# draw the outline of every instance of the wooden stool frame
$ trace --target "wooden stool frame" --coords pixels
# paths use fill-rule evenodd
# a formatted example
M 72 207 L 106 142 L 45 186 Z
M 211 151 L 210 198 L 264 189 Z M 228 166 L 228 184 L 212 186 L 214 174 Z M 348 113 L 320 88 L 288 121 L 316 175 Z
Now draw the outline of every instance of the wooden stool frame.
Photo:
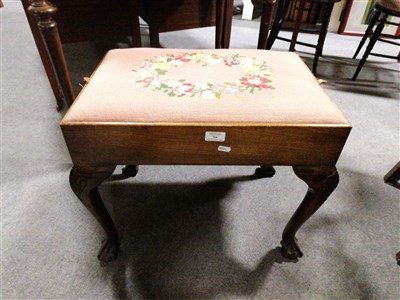
M 294 125 L 276 124 L 267 124 L 263 125 L 223 123 L 219 124 L 152 124 L 114 123 L 101 124 L 87 122 L 76 124 L 60 124 L 74 165 L 70 174 L 70 185 L 75 194 L 98 221 L 104 230 L 107 237 L 100 250 L 98 257 L 100 261 L 110 261 L 116 258 L 119 247 L 118 233 L 115 225 L 104 205 L 98 190 L 99 185 L 111 175 L 117 165 L 126 165 L 123 177 L 135 176 L 137 172 L 137 165 L 179 165 L 261 165 L 257 173 L 269 178 L 276 172 L 271 165 L 285 165 L 292 166 L 296 175 L 308 185 L 308 189 L 303 200 L 283 231 L 281 244 L 284 257 L 295 259 L 303 255 L 297 243 L 296 234 L 299 229 L 319 208 L 336 188 L 340 178 L 335 166 L 351 129 L 350 124 L 321 125 L 317 124 Z M 52 17 L 56 10 L 47 0 L 35 0 L 28 10 L 37 17 L 42 36 L 51 57 L 60 82 L 71 83 L 57 32 L 57 26 Z M 191 137 L 204 135 L 204 131 L 224 131 L 252 154 L 240 153 L 222 157 L 216 154 L 196 155 L 198 147 Z M 183 152 L 172 152 L 167 155 L 157 155 L 144 146 L 139 144 L 145 128 L 148 145 L 158 145 L 162 143 L 170 149 L 179 149 L 178 145 L 190 150 Z M 190 138 L 172 142 L 161 137 L 171 135 Z M 278 138 L 285 140 L 284 144 L 271 142 Z M 112 137 L 112 144 L 104 137 Z M 139 137 L 132 140 L 132 136 Z M 268 145 L 267 149 L 262 145 Z

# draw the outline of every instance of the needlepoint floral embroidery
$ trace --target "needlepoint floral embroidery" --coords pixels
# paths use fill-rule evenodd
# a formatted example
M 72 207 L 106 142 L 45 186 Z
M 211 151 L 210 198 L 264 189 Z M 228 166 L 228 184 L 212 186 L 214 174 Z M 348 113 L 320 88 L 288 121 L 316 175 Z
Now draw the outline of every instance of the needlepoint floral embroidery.
M 272 74 L 271 69 L 267 66 L 265 61 L 258 61 L 253 58 L 237 54 L 218 54 L 197 53 L 188 53 L 168 54 L 147 59 L 140 67 L 133 69 L 138 83 L 143 83 L 143 87 L 150 88 L 155 91 L 160 91 L 172 97 L 179 97 L 188 96 L 193 98 L 214 99 L 219 99 L 228 94 L 241 94 L 246 92 L 253 93 L 266 89 L 273 89 L 271 84 L 272 80 Z M 172 79 L 168 77 L 168 70 L 175 68 L 188 63 L 192 63 L 197 64 L 201 67 L 206 67 L 210 65 L 222 64 L 228 68 L 239 68 L 243 69 L 243 76 L 235 81 L 224 81 L 217 83 L 208 81 L 198 82 L 188 82 L 185 78 L 177 79 Z

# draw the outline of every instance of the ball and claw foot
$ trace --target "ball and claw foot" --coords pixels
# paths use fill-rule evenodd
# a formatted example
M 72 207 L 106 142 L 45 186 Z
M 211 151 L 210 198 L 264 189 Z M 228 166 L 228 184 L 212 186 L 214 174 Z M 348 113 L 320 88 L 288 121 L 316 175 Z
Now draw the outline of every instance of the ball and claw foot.
M 107 239 L 103 240 L 102 245 L 99 252 L 97 256 L 98 260 L 104 262 L 109 262 L 115 260 L 117 257 L 119 249 L 119 245 L 117 241 L 113 240 L 112 240 Z
M 127 177 L 135 177 L 137 175 L 138 171 L 138 166 L 136 165 L 126 165 L 122 170 L 122 174 Z
M 269 178 L 274 176 L 276 172 L 274 168 L 272 166 L 266 165 L 261 165 L 260 167 L 256 168 L 255 172 L 255 176 L 262 178 Z
M 299 258 L 303 256 L 303 254 L 298 245 L 295 239 L 289 239 L 285 241 L 281 240 L 283 241 L 280 242 L 282 247 L 281 249 L 284 257 L 290 259 L 295 259 Z
M 308 167 L 294 166 L 293 168 L 296 175 L 308 185 L 308 190 L 303 200 L 291 218 L 283 231 L 281 244 L 284 257 L 291 259 L 296 259 L 302 257 L 303 255 L 297 243 L 295 235 L 299 229 L 320 207 L 327 199 L 337 186 L 339 182 L 339 176 L 336 167 Z
M 119 250 L 118 233 L 114 223 L 105 206 L 101 198 L 101 196 L 98 190 L 99 185 L 105 180 L 111 176 L 116 166 L 108 166 L 100 168 L 94 168 L 88 169 L 87 167 L 81 171 L 79 168 L 74 166 L 71 171 L 70 176 L 70 184 L 73 191 L 82 203 L 92 214 L 97 220 L 104 230 L 107 237 L 103 243 L 97 257 L 101 262 L 108 262 L 116 259 Z

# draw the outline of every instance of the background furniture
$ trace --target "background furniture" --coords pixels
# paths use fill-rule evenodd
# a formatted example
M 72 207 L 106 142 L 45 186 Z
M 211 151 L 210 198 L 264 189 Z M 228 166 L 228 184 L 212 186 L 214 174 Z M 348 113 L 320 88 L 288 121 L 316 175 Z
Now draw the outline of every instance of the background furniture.
M 57 49 L 45 48 L 49 46 L 42 42 L 41 31 L 38 27 L 35 18 L 27 12 L 31 1 L 27 0 L 21 0 L 37 47 L 48 78 L 57 102 L 57 110 L 62 110 L 66 105 L 69 106 L 72 102 L 74 98 L 74 94 L 70 80 L 64 80 L 67 76 L 66 72 L 60 72 L 64 78 L 57 78 L 60 76 L 54 69 L 62 69 L 62 66 L 57 66 L 57 60 L 53 60 L 49 52 L 63 53 L 61 44 L 85 41 L 99 39 L 106 39 L 111 37 L 132 35 L 132 46 L 141 46 L 140 37 L 140 31 L 138 19 L 138 9 L 136 1 L 124 0 L 115 1 L 101 0 L 70 0 L 66 1 L 56 0 L 49 11 L 53 14 L 59 11 L 56 15 L 56 19 L 59 26 L 53 28 L 53 33 L 48 33 L 54 36 L 58 36 L 57 32 L 59 31 L 59 37 Z M 59 10 L 58 9 L 55 5 L 59 6 Z
M 395 16 L 400 17 L 400 2 L 397 0 L 380 0 L 375 6 L 375 11 L 370 23 L 353 57 L 354 60 L 362 48 L 364 44 L 368 37 L 370 37 L 370 40 L 353 76 L 351 80 L 356 80 L 360 72 L 369 56 L 369 55 L 387 58 L 395 59 L 400 63 L 400 50 L 397 56 L 389 55 L 381 53 L 375 53 L 371 52 L 376 42 L 379 41 L 395 45 L 400 47 L 400 44 L 390 40 L 384 39 L 381 35 L 384 28 L 387 24 L 399 26 L 400 28 L 400 23 L 395 23 L 390 21 L 389 19 L 391 16 Z M 400 36 L 394 35 L 386 35 L 387 38 L 399 39 Z M 375 25 L 376 27 L 374 31 Z
M 363 36 L 372 18 L 374 12 L 374 8 L 376 0 L 357 1 L 351 0 L 347 0 L 345 4 L 341 19 L 339 28 L 338 29 L 338 33 L 345 35 L 359 36 Z M 396 28 L 393 26 L 385 26 L 385 29 L 383 30 L 383 34 L 392 34 L 400 37 L 400 28 Z
M 54 0 L 51 10 L 55 17 L 58 27 L 53 30 L 59 32 L 60 47 L 57 51 L 61 51 L 61 44 L 93 40 L 128 36 L 132 36 L 132 47 L 141 47 L 139 20 L 139 4 L 137 0 L 120 0 L 116 1 L 100 0 Z M 153 44 L 158 45 L 158 32 L 194 28 L 201 26 L 211 26 L 216 24 L 216 48 L 229 47 L 232 10 L 228 4 L 232 0 L 210 0 L 211 5 L 200 5 L 201 1 L 194 0 L 176 1 L 160 1 L 145 1 L 146 5 L 142 10 L 149 23 Z M 68 107 L 74 98 L 72 86 L 64 86 L 68 80 L 59 79 L 52 65 L 57 63 L 48 55 L 48 50 L 53 51 L 52 49 L 47 49 L 42 40 L 41 34 L 34 17 L 27 12 L 31 0 L 21 0 L 39 52 L 57 102 L 57 109 L 61 110 L 66 102 Z M 217 4 L 219 9 L 215 9 Z M 64 73 L 63 77 L 68 76 Z
M 400 189 L 400 182 L 399 184 L 400 178 L 400 160 L 384 177 L 384 182 L 397 188 Z
M 269 33 L 275 10 L 275 6 L 276 0 L 262 0 L 262 10 L 260 24 L 260 26 L 257 49 L 265 49 Z
M 324 43 L 327 33 L 330 19 L 334 4 L 334 3 L 341 0 L 317 0 L 313 1 L 321 4 L 322 10 L 322 19 L 321 26 L 319 30 L 319 37 L 316 45 L 297 41 L 298 33 L 299 33 L 304 16 L 305 8 L 307 1 L 303 0 L 300 1 L 298 9 L 291 39 L 279 37 L 278 35 L 283 26 L 284 18 L 288 13 L 292 1 L 288 0 L 281 0 L 278 4 L 276 15 L 271 30 L 271 32 L 266 45 L 266 49 L 271 49 L 274 43 L 275 39 L 278 39 L 290 42 L 289 51 L 295 51 L 295 45 L 298 44 L 309 47 L 316 48 L 315 52 L 313 66 L 313 73 L 315 74 L 319 58 L 322 54 Z M 260 29 L 260 35 L 264 34 Z
M 229 48 L 230 31 L 233 11 L 233 0 L 205 0 L 201 1 L 189 0 L 148 0 L 140 2 L 140 15 L 145 21 L 149 25 L 150 41 L 152 47 L 160 47 L 159 38 L 159 33 L 163 32 L 180 30 L 201 27 L 217 25 L 216 40 L 216 48 Z
M 400 189 L 400 160 L 384 177 L 384 182 L 398 189 Z M 395 256 L 397 263 L 400 267 L 400 250 Z

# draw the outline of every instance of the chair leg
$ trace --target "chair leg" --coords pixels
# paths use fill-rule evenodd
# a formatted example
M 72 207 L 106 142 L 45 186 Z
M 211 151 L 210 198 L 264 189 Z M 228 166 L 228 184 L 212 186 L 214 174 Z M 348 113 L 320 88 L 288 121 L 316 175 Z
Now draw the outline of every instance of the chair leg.
M 233 14 L 233 9 L 234 5 L 233 0 L 226 0 L 225 3 L 225 9 L 223 27 L 223 36 L 222 34 L 223 39 L 221 43 L 221 47 L 224 49 L 228 49 L 230 44 L 231 31 Z
M 323 4 L 323 15 L 321 27 L 314 57 L 313 66 L 313 74 L 316 74 L 316 71 L 319 58 L 322 54 L 324 44 L 327 34 L 334 3 L 333 2 L 331 3 L 327 3 Z
M 225 1 L 221 0 L 218 0 L 216 4 L 216 22 L 215 47 L 216 49 L 220 49 L 222 48 L 223 34 L 223 30 L 225 11 Z
M 359 53 L 368 37 L 370 37 L 373 33 L 373 29 L 381 13 L 380 11 L 376 10 L 370 23 L 367 28 L 363 37 L 359 44 L 357 49 L 353 57 L 353 59 L 355 59 Z
M 383 15 L 382 13 L 379 19 L 379 23 L 371 37 L 365 52 L 361 60 L 360 61 L 358 66 L 352 78 L 353 81 L 357 79 L 358 75 L 365 63 L 377 40 L 382 32 L 384 28 L 385 22 L 388 16 L 388 15 L 384 13 Z
M 132 46 L 135 47 L 142 47 L 141 40 L 140 24 L 139 19 L 139 5 L 138 1 L 131 1 L 130 7 L 131 21 Z
M 266 49 L 267 45 L 268 35 L 271 25 L 272 18 L 276 0 L 264 0 L 262 6 L 262 13 L 261 17 L 259 35 L 257 49 Z
M 158 26 L 153 25 L 155 26 L 149 24 L 149 29 L 150 43 L 151 47 L 156 48 L 161 48 L 159 37 L 159 30 Z
M 400 178 L 400 160 L 384 177 L 384 182 L 395 187 L 400 188 L 400 182 L 399 184 Z
M 269 50 L 271 49 L 281 29 L 283 22 L 283 20 L 288 9 L 290 4 L 290 0 L 279 0 L 277 10 L 270 34 L 267 41 L 266 49 Z
M 297 39 L 301 24 L 303 15 L 305 8 L 306 0 L 300 0 L 299 8 L 297 14 L 297 16 L 293 30 L 291 41 L 289 49 L 291 52 L 295 51 L 295 47 Z

